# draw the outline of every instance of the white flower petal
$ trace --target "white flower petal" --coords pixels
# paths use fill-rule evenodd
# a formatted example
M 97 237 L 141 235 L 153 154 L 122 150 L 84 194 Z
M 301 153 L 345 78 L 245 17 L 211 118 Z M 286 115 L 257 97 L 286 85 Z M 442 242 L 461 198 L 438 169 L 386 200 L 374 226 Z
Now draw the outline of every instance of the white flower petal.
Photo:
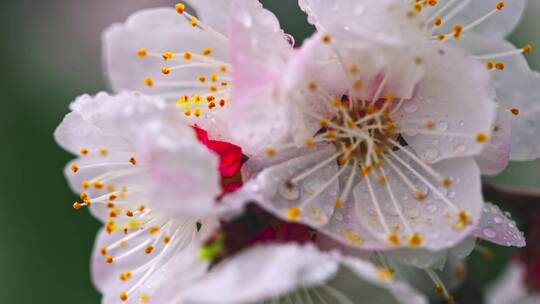
M 330 303 L 339 302 L 345 298 L 356 302 L 370 299 L 370 303 L 426 303 L 425 299 L 409 287 L 400 282 L 390 282 L 381 277 L 380 272 L 376 267 L 359 259 L 342 257 L 334 253 L 321 252 L 312 245 L 301 246 L 293 244 L 287 245 L 274 245 L 258 246 L 247 250 L 217 265 L 204 276 L 190 284 L 174 284 L 165 289 L 169 291 L 159 294 L 154 303 L 238 303 L 268 300 L 280 301 L 308 295 L 314 303 Z
M 350 198 L 341 209 L 336 210 L 329 224 L 321 229 L 322 231 L 352 246 L 369 249 L 373 244 L 373 236 L 377 237 L 378 243 L 375 248 L 384 249 L 392 248 L 387 238 L 391 232 L 385 230 L 385 226 L 391 231 L 398 227 L 396 234 L 399 238 L 401 246 L 408 246 L 409 237 L 414 233 L 418 233 L 422 238 L 422 242 L 415 247 L 431 250 L 440 250 L 454 246 L 466 237 L 479 219 L 483 202 L 480 186 L 480 174 L 477 166 L 472 158 L 463 158 L 451 159 L 437 163 L 432 168 L 452 181 L 452 185 L 448 189 L 441 186 L 438 181 L 428 177 L 424 178 L 429 181 L 430 186 L 420 180 L 409 170 L 396 160 L 391 158 L 394 166 L 399 168 L 420 193 L 428 193 L 427 197 L 421 201 L 415 200 L 415 193 L 410 189 L 387 161 L 383 166 L 387 182 L 390 187 L 397 204 L 400 210 L 396 209 L 386 186 L 379 184 L 375 172 L 369 176 L 374 195 L 373 197 L 370 193 L 366 178 L 363 178 L 354 190 L 354 198 Z M 402 152 L 397 152 L 399 157 L 418 173 L 423 171 L 416 165 Z M 462 226 L 458 225 L 458 212 L 467 210 L 469 224 Z M 386 221 L 382 224 L 374 197 L 376 198 L 381 215 Z
M 287 113 L 285 105 L 281 100 L 276 85 L 285 67 L 288 57 L 292 52 L 292 48 L 288 43 L 277 19 L 271 12 L 263 8 L 259 2 L 254 0 L 247 1 L 234 1 L 233 8 L 235 13 L 230 16 L 231 48 L 235 50 L 231 55 L 234 83 L 232 95 L 233 103 L 230 108 L 230 127 L 236 140 L 245 150 L 249 154 L 264 149 L 276 141 L 281 140 L 287 126 Z
M 504 37 L 511 33 L 519 22 L 527 4 L 527 0 L 506 0 L 504 8 L 479 25 L 474 27 L 473 31 L 488 37 Z M 459 23 L 464 27 L 474 22 L 495 9 L 500 0 L 463 0 L 454 5 L 441 16 L 443 19 L 443 25 L 440 32 L 452 32 L 452 26 Z M 440 8 L 447 4 L 450 0 L 439 0 L 436 9 L 433 10 L 433 15 Z
M 420 15 L 413 18 L 408 17 L 408 7 L 395 0 L 381 0 L 377 1 L 363 0 L 299 0 L 299 5 L 308 15 L 308 21 L 316 26 L 321 31 L 326 32 L 341 38 L 348 39 L 352 38 L 366 40 L 391 45 L 402 44 L 407 40 L 421 39 L 425 37 L 426 33 L 423 27 L 419 26 L 423 20 Z
M 180 119 L 173 117 L 168 121 L 163 116 L 160 120 L 156 120 L 146 123 L 139 140 L 139 148 L 141 161 L 145 164 L 148 178 L 146 185 L 152 199 L 151 207 L 171 215 L 184 215 L 203 216 L 216 210 L 216 199 L 221 192 L 220 178 L 218 170 L 218 157 L 195 138 L 193 130 L 182 124 Z
M 491 203 L 486 203 L 483 209 L 483 213 L 479 223 L 473 232 L 473 235 L 480 238 L 502 246 L 524 247 L 526 244 L 525 238 L 522 232 L 516 227 L 516 223 L 497 206 Z
M 201 92 L 201 85 L 198 79 L 198 75 L 208 75 L 213 72 L 219 72 L 218 67 L 198 67 L 178 69 L 172 69 L 170 75 L 164 76 L 161 71 L 163 67 L 184 66 L 192 62 L 183 60 L 184 51 L 199 55 L 206 48 L 210 48 L 212 52 L 212 59 L 228 62 L 228 47 L 227 42 L 223 37 L 219 37 L 214 33 L 197 28 L 193 28 L 184 17 L 171 8 L 158 8 L 140 11 L 134 14 L 123 24 L 114 24 L 103 33 L 103 51 L 104 61 L 108 76 L 114 91 L 133 90 L 154 94 L 160 94 L 165 98 L 176 101 L 184 95 L 192 95 Z M 174 59 L 165 62 L 160 56 L 153 56 L 149 55 L 144 58 L 139 58 L 136 52 L 141 49 L 145 49 L 149 53 L 161 54 L 167 52 L 172 52 L 176 54 Z M 155 84 L 151 87 L 146 86 L 143 81 L 148 77 L 152 78 Z M 185 82 L 181 85 L 161 85 L 161 84 Z
M 494 94 L 489 84 L 489 74 L 484 67 L 455 48 L 441 46 L 426 48 L 423 58 L 423 63 L 426 67 L 426 75 L 418 85 L 412 99 L 406 101 L 400 109 L 395 120 L 406 141 L 419 155 L 426 162 L 433 163 L 443 159 L 454 157 L 474 155 L 479 154 L 485 145 L 476 142 L 476 137 L 480 132 L 489 137 L 496 112 L 496 107 L 492 98 Z
M 337 171 L 337 165 L 333 157 L 329 163 L 328 161 L 334 153 L 333 148 L 326 146 L 318 150 L 314 150 L 306 155 L 291 159 L 270 167 L 260 173 L 253 181 L 246 183 L 240 192 L 249 197 L 251 195 L 251 201 L 256 201 L 263 207 L 271 211 L 278 216 L 288 220 L 301 220 L 316 226 L 320 226 L 326 224 L 333 211 L 332 205 L 336 198 L 339 191 L 339 183 L 337 179 L 331 180 Z M 322 168 L 315 173 L 311 174 L 294 184 L 288 185 L 291 180 L 302 175 L 317 164 L 323 164 Z M 298 208 L 300 218 L 291 218 L 289 211 Z
M 507 112 L 499 110 L 497 116 L 490 141 L 481 153 L 475 157 L 478 164 L 483 175 L 489 175 L 493 176 L 498 174 L 506 168 L 510 160 L 511 146 L 511 128 L 510 123 L 513 118 Z
M 231 0 L 185 0 L 185 3 L 194 8 L 197 16 L 206 24 L 210 26 L 214 29 L 222 33 L 222 34 L 226 34 L 228 29 L 228 19 L 231 13 Z

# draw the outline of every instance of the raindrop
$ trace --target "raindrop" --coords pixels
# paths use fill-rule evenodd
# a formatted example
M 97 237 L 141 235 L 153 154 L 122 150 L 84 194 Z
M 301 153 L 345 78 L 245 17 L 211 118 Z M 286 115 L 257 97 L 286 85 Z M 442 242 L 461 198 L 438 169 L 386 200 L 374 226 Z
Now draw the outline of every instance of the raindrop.
M 485 228 L 484 230 L 483 228 L 483 233 L 486 237 L 490 238 L 494 238 L 498 235 L 497 234 L 494 229 L 489 228 Z
M 446 131 L 448 129 L 449 125 L 448 121 L 446 120 L 439 120 L 436 126 L 437 130 L 440 131 Z
M 465 154 L 466 150 L 467 152 L 467 147 L 464 145 L 458 145 L 454 148 L 454 152 L 458 155 L 462 155 Z
M 498 216 L 494 218 L 494 222 L 497 224 L 502 224 L 504 221 L 504 219 Z
M 414 101 L 408 101 L 404 106 L 404 111 L 407 113 L 413 113 L 417 111 L 418 109 L 418 104 Z
M 440 151 L 437 149 L 433 147 L 432 147 L 425 150 L 424 151 L 422 157 L 425 161 L 430 162 L 432 162 L 436 160 L 440 155 Z
M 297 186 L 295 185 L 286 185 L 282 185 L 279 190 L 279 194 L 284 198 L 288 200 L 298 200 L 300 196 L 300 192 Z

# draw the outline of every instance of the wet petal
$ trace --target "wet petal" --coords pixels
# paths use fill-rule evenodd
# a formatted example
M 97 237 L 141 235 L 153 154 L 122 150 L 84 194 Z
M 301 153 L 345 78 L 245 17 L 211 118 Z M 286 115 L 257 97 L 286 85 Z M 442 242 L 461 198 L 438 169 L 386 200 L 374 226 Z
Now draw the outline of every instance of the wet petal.
M 479 223 L 473 232 L 473 235 L 477 237 L 491 242 L 500 245 L 504 246 L 525 247 L 526 243 L 523 233 L 516 227 L 516 223 L 509 217 L 510 213 L 505 213 L 497 206 L 491 203 L 486 203 L 483 209 L 482 216 Z
M 485 140 L 478 140 L 478 135 L 483 134 L 483 139 L 488 139 L 492 129 L 492 125 L 495 118 L 496 107 L 493 99 L 494 93 L 489 84 L 489 74 L 483 66 L 456 49 L 449 47 L 439 46 L 426 49 L 423 57 L 423 64 L 427 67 L 425 77 L 418 85 L 412 99 L 406 101 L 400 109 L 395 119 L 399 129 L 407 142 L 419 155 L 426 162 L 433 163 L 443 159 L 454 157 L 475 155 L 481 152 L 484 147 Z
M 335 211 L 330 223 L 321 229 L 326 233 L 345 243 L 355 247 L 369 249 L 373 248 L 386 249 L 404 246 L 431 250 L 440 250 L 451 247 L 460 242 L 468 235 L 479 219 L 483 202 L 480 186 L 480 176 L 478 168 L 473 159 L 469 158 L 450 159 L 433 165 L 433 169 L 451 181 L 451 187 L 442 187 L 441 182 L 425 174 L 423 182 L 412 170 L 422 175 L 422 170 L 402 152 L 396 153 L 402 163 L 393 157 L 383 163 L 384 180 L 380 178 L 381 174 L 375 171 L 368 177 L 374 194 L 371 193 L 367 178 L 363 178 L 355 188 L 353 197 Z M 391 189 L 394 201 L 390 195 L 387 185 Z M 393 239 L 389 239 L 389 235 L 396 235 Z M 407 162 L 409 169 L 403 165 Z M 406 184 L 404 177 L 409 180 Z
M 209 25 L 216 30 L 226 35 L 226 33 L 228 26 L 228 19 L 230 15 L 231 3 L 233 1 L 227 0 L 184 0 L 187 4 L 194 8 L 197 15 L 202 21 Z
M 488 19 L 473 29 L 474 32 L 490 37 L 504 37 L 511 33 L 519 22 L 527 4 L 527 0 L 506 0 L 504 8 L 496 13 Z M 443 25 L 440 32 L 446 32 L 451 31 L 452 26 L 458 23 L 463 26 L 467 26 L 495 9 L 500 0 L 467 0 L 463 1 L 459 1 L 442 15 L 443 21 Z M 437 7 L 433 10 L 433 14 L 451 0 L 439 0 Z
M 228 47 L 226 39 L 211 32 L 192 27 L 184 16 L 177 14 L 173 8 L 156 8 L 141 11 L 134 14 L 123 24 L 114 24 L 103 33 L 103 55 L 108 77 L 114 91 L 133 90 L 157 95 L 174 102 L 184 95 L 192 95 L 201 92 L 201 84 L 198 80 L 199 75 L 209 75 L 214 72 L 219 72 L 219 64 L 204 66 L 195 66 L 191 67 L 194 62 L 183 58 L 186 51 L 195 54 L 201 54 L 205 48 L 212 49 L 212 59 L 228 62 Z M 175 53 L 174 58 L 165 61 L 160 55 L 167 52 Z M 163 75 L 162 68 L 171 68 L 170 75 Z M 145 78 L 152 78 L 152 86 L 145 85 Z M 147 54 L 138 57 L 139 50 L 144 50 Z M 184 66 L 184 68 L 172 68 L 174 66 Z
M 250 0 L 248 1 L 236 1 L 233 5 L 235 13 L 230 16 L 231 48 L 236 51 L 231 54 L 234 83 L 232 95 L 234 102 L 229 109 L 230 113 L 229 127 L 234 132 L 235 142 L 241 145 L 249 155 L 266 148 L 275 142 L 282 140 L 287 127 L 287 114 L 286 105 L 281 99 L 280 94 L 276 85 L 285 67 L 287 58 L 292 53 L 292 48 L 288 43 L 277 19 L 271 12 L 263 8 L 258 1 Z
M 505 169 L 509 163 L 511 150 L 511 129 L 510 122 L 514 117 L 508 117 L 512 114 L 499 110 L 497 116 L 490 141 L 479 155 L 475 157 L 478 164 L 483 175 L 497 175 Z

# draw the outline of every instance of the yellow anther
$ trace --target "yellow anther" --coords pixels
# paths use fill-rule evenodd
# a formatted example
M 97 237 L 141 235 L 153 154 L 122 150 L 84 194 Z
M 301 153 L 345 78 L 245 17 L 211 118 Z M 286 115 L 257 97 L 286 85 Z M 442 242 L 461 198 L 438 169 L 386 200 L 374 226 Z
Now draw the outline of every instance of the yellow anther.
M 120 275 L 120 280 L 122 281 L 126 281 L 130 279 L 132 275 L 131 274 L 130 272 L 125 272 Z
M 505 64 L 502 62 L 497 62 L 496 64 L 495 62 L 495 67 L 496 69 L 501 71 L 505 69 Z
M 344 231 L 344 237 L 346 241 L 353 245 L 360 245 L 364 243 L 364 241 L 360 235 L 356 232 L 350 229 L 348 229 Z
M 193 54 L 192 53 L 188 51 L 189 52 L 184 52 L 183 56 L 184 60 L 187 60 L 188 61 L 192 59 L 193 58 Z
M 328 130 L 325 134 L 325 138 L 330 139 L 336 138 L 335 137 L 336 135 L 334 131 L 332 130 Z
M 198 24 L 198 19 L 194 16 L 193 15 L 190 19 L 190 21 L 189 21 L 192 27 L 196 27 Z
M 129 159 L 129 163 L 133 164 L 131 165 L 136 165 L 137 163 L 137 162 L 135 157 L 132 157 Z
M 274 156 L 278 153 L 277 152 L 274 148 L 267 148 L 265 152 L 266 152 L 267 156 L 273 157 Z
M 359 69 L 357 65 L 353 64 L 352 64 L 349 69 L 349 73 L 350 71 L 351 75 L 355 75 L 359 73 Z
M 164 236 L 163 238 L 163 242 L 166 244 L 168 244 L 169 243 L 171 238 L 168 236 Z
M 154 248 L 152 247 L 154 246 L 149 245 L 151 246 L 147 246 L 145 249 L 145 253 L 147 254 L 151 254 L 152 253 Z
M 320 126 L 324 128 L 327 128 L 329 125 L 329 121 L 326 119 L 321 119 L 319 122 Z
M 186 116 L 190 116 L 191 114 L 191 112 L 190 108 L 185 108 L 184 111 L 184 115 Z
M 415 194 L 415 199 L 419 201 L 424 201 L 427 197 L 428 196 L 427 193 L 421 191 L 417 191 Z
M 400 240 L 396 233 L 392 233 L 387 237 L 387 241 L 393 246 L 399 246 L 400 244 Z
M 101 184 L 101 182 L 97 180 L 93 182 L 93 187 L 97 189 L 102 189 L 104 186 L 102 182 Z
M 485 64 L 486 68 L 489 70 L 493 70 L 495 67 L 495 63 L 491 60 L 487 60 Z
M 452 182 L 450 178 L 446 177 L 441 180 L 441 185 L 446 188 L 449 188 L 452 184 Z
M 435 122 L 432 120 L 428 120 L 426 123 L 426 128 L 431 130 L 435 128 Z
M 120 297 L 121 301 L 125 302 L 126 300 L 127 302 L 128 297 L 126 292 L 121 292 Z
M 343 207 L 344 203 L 344 201 L 338 198 L 338 199 L 335 200 L 333 205 L 335 209 Z
M 149 77 L 148 77 L 144 79 L 144 84 L 149 87 L 152 87 L 154 84 L 153 79 Z
M 382 268 L 377 271 L 378 276 L 381 281 L 389 283 L 393 281 L 394 277 L 394 270 L 387 268 Z
M 79 168 L 76 164 L 72 164 L 70 168 L 73 173 L 74 173 L 78 172 Z
M 326 44 L 330 43 L 332 39 L 330 35 L 327 34 L 323 36 L 321 40 L 322 40 L 322 42 Z
M 170 52 L 166 52 L 162 54 L 163 61 L 164 59 L 165 61 L 170 60 L 174 58 L 174 53 Z
M 209 90 L 212 92 L 214 92 L 214 93 L 218 91 L 218 87 L 214 85 L 210 85 L 212 86 L 209 86 Z
M 460 24 L 456 24 L 453 28 L 453 33 L 454 39 L 458 40 L 460 39 L 462 34 L 463 28 Z
M 370 166 L 365 166 L 360 169 L 359 174 L 361 177 L 365 177 L 368 176 L 371 171 L 372 167 Z
M 313 138 L 309 138 L 304 141 L 304 146 L 308 148 L 310 148 L 314 146 L 315 144 L 315 140 Z
M 148 54 L 147 50 L 143 48 L 142 48 L 138 50 L 137 51 L 136 53 L 139 58 L 145 58 Z
M 421 234 L 417 233 L 414 233 L 408 237 L 408 246 L 411 247 L 418 247 L 422 245 L 424 238 Z
M 219 78 L 219 75 L 215 73 L 212 73 L 210 76 L 211 81 L 213 82 L 217 82 Z
M 201 103 L 202 101 L 202 97 L 199 95 L 197 94 L 193 96 L 193 99 L 194 103 Z
M 104 148 L 101 148 L 99 151 L 99 155 L 102 156 L 103 156 L 103 157 L 108 155 L 108 150 Z
M 531 44 L 529 44 L 525 45 L 522 49 L 522 52 L 526 54 L 529 53 L 531 53 L 533 50 L 533 48 Z
M 502 10 L 505 6 L 505 5 L 504 1 L 499 1 L 496 5 L 496 9 L 498 10 Z
M 227 73 L 228 71 L 228 67 L 224 65 L 220 66 L 219 70 L 223 73 Z
M 356 80 L 353 84 L 353 88 L 356 90 L 361 90 L 364 86 L 364 84 L 362 80 Z
M 88 194 L 86 192 L 82 192 L 80 195 L 80 199 L 83 200 L 87 200 L 88 198 Z
M 82 204 L 78 202 L 74 202 L 76 203 L 73 203 L 73 208 L 76 210 L 80 210 L 82 208 Z
M 90 185 L 89 181 L 85 180 L 81 183 L 81 184 L 84 189 L 88 189 L 90 186 Z
M 148 294 L 144 293 L 139 296 L 139 301 L 143 303 L 145 303 L 149 301 L 150 300 L 150 296 Z
M 179 14 L 183 14 L 185 11 L 185 5 L 181 3 L 179 3 L 175 5 L 176 12 Z
M 200 108 L 196 108 L 194 111 L 194 115 L 197 117 L 200 117 L 201 113 L 202 115 L 202 110 Z
M 113 257 L 111 256 L 106 256 L 105 258 L 105 262 L 108 264 L 112 264 L 114 261 Z
M 297 207 L 293 207 L 288 209 L 286 215 L 288 220 L 291 221 L 296 221 L 300 218 L 301 212 L 301 210 Z
M 434 25 L 437 27 L 440 27 L 442 24 L 442 18 L 439 16 L 437 16 L 434 21 Z
M 100 253 L 104 256 L 106 255 L 108 251 L 107 247 L 103 247 L 100 249 Z
M 220 107 L 224 107 L 226 103 L 224 99 L 221 99 L 219 102 Z
M 85 148 L 84 148 L 80 150 L 80 154 L 84 155 L 88 155 L 89 154 L 89 150 Z
M 164 67 L 164 68 L 161 69 L 162 74 L 167 75 L 169 75 L 171 73 L 171 69 L 169 68 Z
M 483 132 L 478 132 L 475 138 L 477 143 L 482 144 L 487 143 L 489 140 L 489 135 Z
M 317 83 L 312 81 L 308 83 L 308 86 L 307 86 L 310 91 L 316 91 L 318 87 Z
M 212 49 L 210 48 L 206 48 L 202 50 L 202 55 L 205 56 L 211 56 L 212 52 Z
M 437 35 L 436 39 L 439 41 L 443 41 L 447 38 L 446 37 L 444 34 L 441 34 Z
M 511 108 L 510 111 L 513 115 L 518 116 L 520 114 L 520 110 L 517 108 Z

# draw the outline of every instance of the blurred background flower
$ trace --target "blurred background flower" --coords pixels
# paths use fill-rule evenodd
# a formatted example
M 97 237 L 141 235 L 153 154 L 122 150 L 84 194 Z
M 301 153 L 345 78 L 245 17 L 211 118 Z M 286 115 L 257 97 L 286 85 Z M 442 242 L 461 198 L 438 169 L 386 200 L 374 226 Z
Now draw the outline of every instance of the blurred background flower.
M 0 170 L 0 225 L 2 250 L 0 250 L 0 298 L 2 303 L 99 303 L 99 295 L 91 285 L 89 273 L 90 252 L 99 225 L 91 216 L 74 212 L 70 205 L 76 198 L 68 188 L 62 173 L 63 166 L 71 157 L 54 143 L 52 135 L 55 128 L 68 111 L 68 104 L 81 93 L 95 93 L 108 88 L 102 72 L 100 35 L 103 29 L 112 23 L 124 21 L 129 14 L 143 7 L 172 6 L 176 1 L 156 0 L 96 0 L 90 1 L 56 0 L 0 1 L 0 103 L 0 137 L 2 144 L 0 155 L 2 166 Z M 263 0 L 264 5 L 279 16 L 285 30 L 294 36 L 299 44 L 312 30 L 294 1 Z M 540 188 L 540 162 L 514 164 L 493 181 L 506 185 Z M 487 262 L 481 254 L 474 254 L 470 260 L 471 271 L 479 282 L 487 283 L 503 270 L 511 255 L 511 250 L 496 249 L 493 260 Z M 519 46 L 529 43 L 540 48 L 540 35 L 537 31 L 540 26 L 540 1 L 529 1 L 529 7 L 521 25 L 510 39 Z M 532 68 L 540 70 L 540 51 L 528 56 Z

